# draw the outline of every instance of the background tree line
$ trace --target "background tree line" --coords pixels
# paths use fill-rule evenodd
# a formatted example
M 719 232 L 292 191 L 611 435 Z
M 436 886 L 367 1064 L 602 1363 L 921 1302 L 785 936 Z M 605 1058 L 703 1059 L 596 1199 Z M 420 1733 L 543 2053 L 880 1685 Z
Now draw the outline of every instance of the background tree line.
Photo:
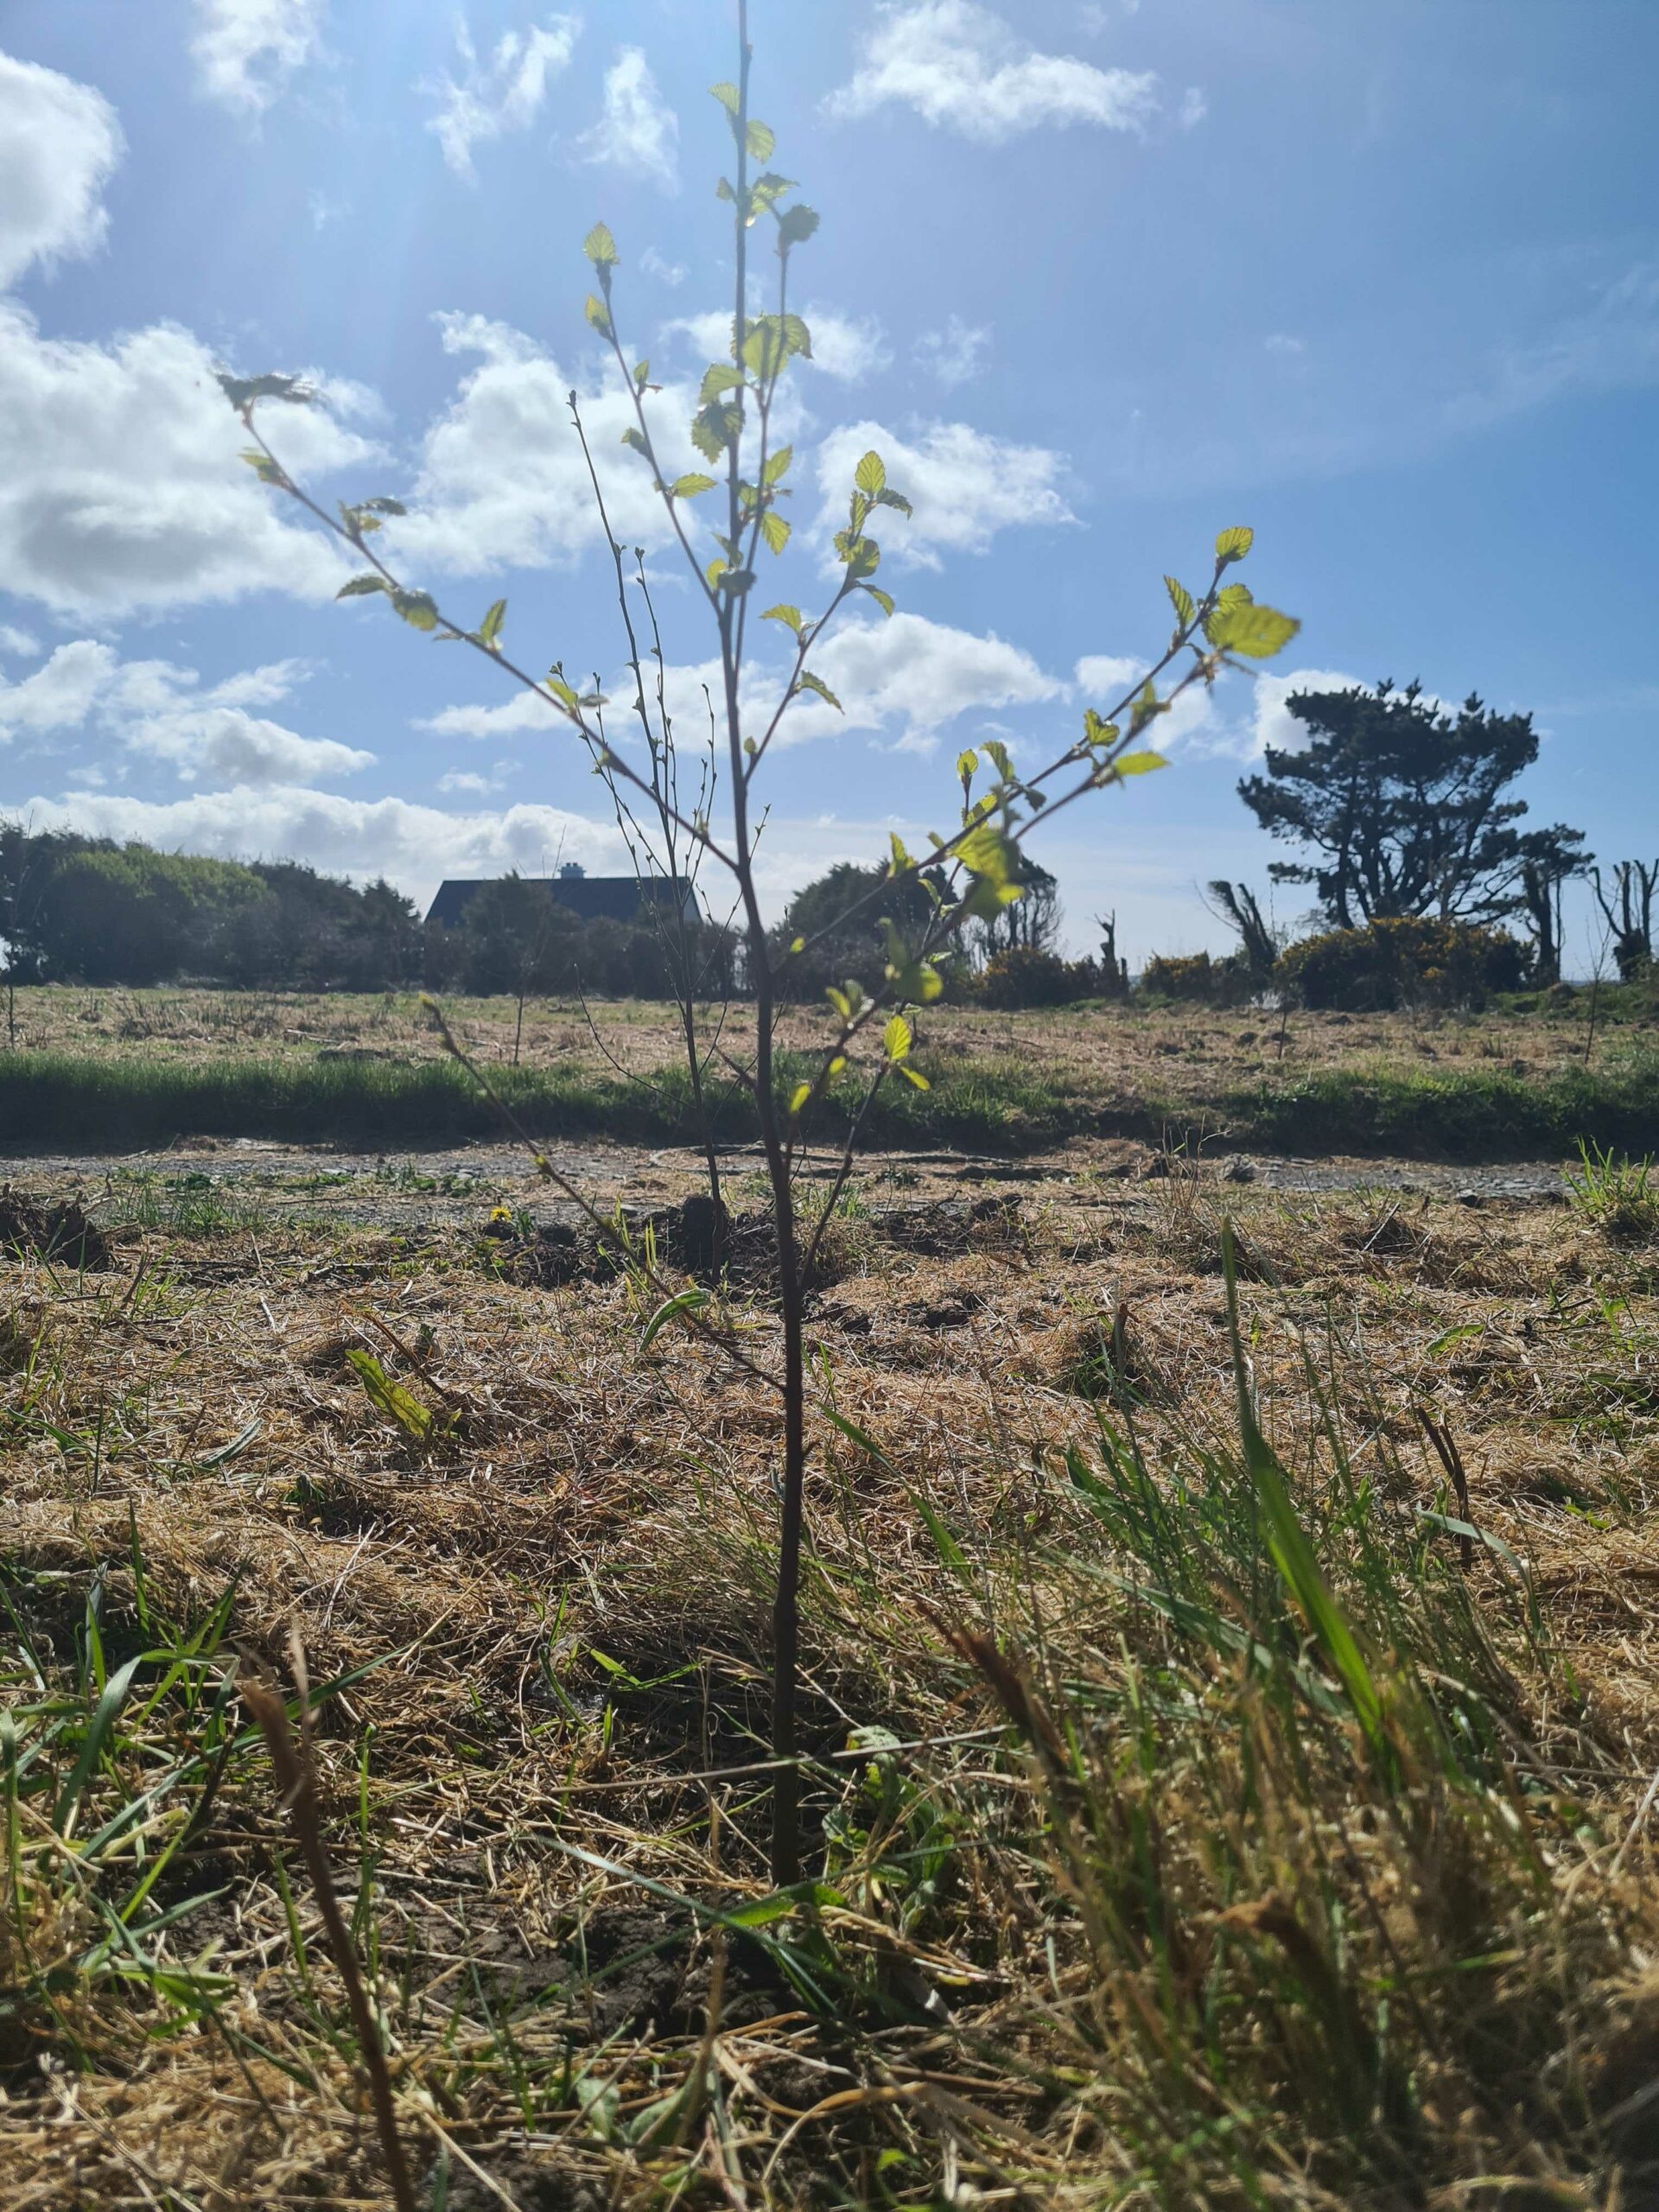
M 1218 880 L 1208 887 L 1213 909 L 1238 936 L 1233 955 L 1151 959 L 1140 982 L 1151 995 L 1239 1002 L 1275 989 L 1313 1005 L 1384 1007 L 1427 999 L 1454 1003 L 1560 979 L 1564 887 L 1586 878 L 1604 919 L 1606 951 L 1625 981 L 1653 968 L 1659 861 L 1620 861 L 1604 874 L 1579 831 L 1563 823 L 1530 829 L 1515 786 L 1540 749 L 1530 716 L 1495 713 L 1472 695 L 1456 710 L 1385 680 L 1373 686 L 1293 695 L 1287 703 L 1306 741 L 1266 750 L 1260 770 L 1241 779 L 1239 795 L 1268 833 L 1295 851 L 1268 867 L 1272 880 L 1314 893 L 1300 940 L 1275 928 L 1249 887 Z M 427 927 L 409 900 L 382 880 L 360 887 L 292 861 L 237 863 L 0 823 L 0 969 L 10 979 L 138 986 L 181 979 L 239 988 L 400 989 L 418 983 L 471 995 L 675 997 L 677 950 L 651 912 L 634 922 L 580 919 L 537 882 L 512 874 L 483 887 L 455 928 Z M 1128 984 L 1109 921 L 1098 958 L 1062 957 L 1058 889 L 1052 874 L 1022 853 L 1017 862 L 1024 896 L 971 925 L 939 965 L 947 995 L 999 1007 L 1122 996 Z M 838 863 L 796 894 L 774 934 L 777 949 L 804 948 L 787 967 L 789 995 L 804 1003 L 881 963 L 889 932 L 922 930 L 940 888 L 925 870 L 890 882 L 886 861 Z M 746 966 L 738 934 L 702 918 L 691 926 L 700 997 L 741 995 Z

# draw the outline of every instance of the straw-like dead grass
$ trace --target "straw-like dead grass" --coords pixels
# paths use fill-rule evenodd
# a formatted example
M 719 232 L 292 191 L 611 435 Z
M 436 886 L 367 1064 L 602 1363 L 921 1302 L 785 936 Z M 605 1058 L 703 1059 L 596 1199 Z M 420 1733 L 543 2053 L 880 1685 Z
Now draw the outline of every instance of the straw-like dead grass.
M 683 1331 L 638 1345 L 646 1307 L 613 1274 L 527 1287 L 486 1225 L 430 1232 L 122 1230 L 101 1274 L 21 1255 L 5 1265 L 0 1359 L 8 1834 L 0 1879 L 0 2206 L 384 2204 L 387 2188 L 340 1988 L 233 1673 L 288 1676 L 290 1633 L 308 1656 L 334 1876 L 385 2024 L 403 2133 L 425 2202 L 456 2204 L 1637 2204 L 1654 2202 L 1655 1815 L 1659 1323 L 1651 1257 L 1560 1207 L 1273 1194 L 1183 1176 L 847 1207 L 812 1316 L 817 1387 L 804 1732 L 820 1886 L 777 1900 L 765 1879 L 766 1669 L 779 1417 L 766 1390 Z M 1333 1601 L 1355 1630 L 1376 1711 L 1268 1537 L 1241 1439 L 1220 1243 L 1236 1221 L 1247 1373 Z M 1451 1427 L 1468 1471 L 1468 1524 L 1418 1426 L 1420 1406 Z M 770 1343 L 763 1281 L 715 1309 L 752 1358 Z

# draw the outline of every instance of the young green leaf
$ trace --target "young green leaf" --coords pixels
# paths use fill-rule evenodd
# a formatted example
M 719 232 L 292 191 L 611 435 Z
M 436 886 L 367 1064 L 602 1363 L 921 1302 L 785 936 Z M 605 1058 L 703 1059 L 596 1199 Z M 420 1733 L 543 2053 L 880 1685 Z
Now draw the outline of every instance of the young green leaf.
M 1093 709 L 1088 709 L 1084 715 L 1084 740 L 1091 747 L 1106 748 L 1116 741 L 1119 734 L 1118 725 L 1103 720 Z
M 1164 578 L 1166 588 L 1179 624 L 1185 627 L 1192 622 L 1196 609 L 1191 594 L 1173 575 L 1166 575 Z
M 791 247 L 810 238 L 818 229 L 821 219 L 816 211 L 803 204 L 798 204 L 779 215 L 779 247 L 780 253 L 785 253 Z
M 888 1061 L 895 1065 L 906 1059 L 912 1050 L 912 1034 L 909 1025 L 902 1014 L 894 1014 L 886 1024 L 883 1037 L 884 1052 Z
M 350 579 L 335 594 L 337 600 L 372 594 L 388 592 L 390 588 L 385 579 L 376 574 L 362 574 Z
M 865 582 L 860 588 L 880 607 L 887 617 L 891 619 L 894 612 L 894 602 L 892 595 L 884 589 Z
M 670 496 L 676 499 L 694 498 L 715 487 L 715 480 L 705 474 L 691 473 L 680 476 L 670 487 Z
M 1165 757 L 1152 750 L 1143 750 L 1121 755 L 1113 764 L 1114 772 L 1120 777 L 1129 777 L 1153 772 L 1169 765 Z
M 775 555 L 781 555 L 791 534 L 791 524 L 772 509 L 761 516 L 760 529 L 762 537 L 768 549 Z
M 646 1350 L 664 1326 L 678 1314 L 699 1312 L 710 1303 L 710 1294 L 702 1287 L 692 1287 L 671 1296 L 658 1306 L 650 1318 L 640 1337 L 640 1351 Z
M 746 135 L 747 152 L 752 159 L 763 163 L 768 161 L 775 149 L 776 140 L 774 132 L 763 122 L 753 118 L 747 121 Z
M 1253 544 L 1254 531 L 1247 526 L 1236 526 L 1223 531 L 1217 535 L 1215 550 L 1217 560 L 1224 565 L 1241 561 L 1249 554 Z
M 811 1096 L 811 1084 L 803 1081 L 796 1085 L 791 1094 L 787 1110 L 791 1118 L 798 1116 Z
M 842 703 L 834 693 L 823 681 L 810 671 L 804 671 L 798 679 L 798 689 L 813 692 L 838 711 L 842 711 Z
M 620 442 L 646 458 L 650 459 L 650 449 L 644 434 L 637 426 L 630 425 L 621 433 Z
M 1240 654 L 1250 658 L 1267 658 L 1278 652 L 1300 631 L 1300 621 L 1267 606 L 1255 603 L 1217 611 L 1207 628 L 1210 642 L 1219 650 Z
M 738 86 L 723 79 L 709 88 L 711 94 L 734 119 L 738 114 L 741 103 Z
M 423 591 L 408 591 L 393 589 L 389 592 L 392 605 L 398 614 L 413 627 L 429 632 L 436 628 L 438 619 L 437 607 L 431 595 Z
M 785 445 L 769 456 L 762 472 L 762 483 L 767 488 L 774 488 L 786 474 L 792 460 L 792 446 Z
M 588 294 L 584 304 L 584 315 L 587 321 L 599 334 L 607 338 L 613 335 L 613 325 L 610 312 L 606 303 L 594 295 Z
M 431 1433 L 435 1418 L 432 1411 L 397 1381 L 387 1376 L 378 1360 L 365 1350 L 349 1349 L 346 1355 L 347 1363 L 357 1374 L 372 1404 L 416 1441 L 423 1440 Z
M 499 641 L 505 620 L 507 601 L 504 599 L 499 599 L 490 607 L 476 634 L 479 641 L 492 652 L 499 651 Z
M 931 1090 L 931 1083 L 923 1074 L 907 1061 L 899 1064 L 898 1072 L 918 1091 L 925 1092 Z
M 858 463 L 855 472 L 855 482 L 858 489 L 872 499 L 878 497 L 886 486 L 886 468 L 880 455 L 873 449 L 864 454 Z
M 582 250 L 585 256 L 595 267 L 603 268 L 616 265 L 619 257 L 613 237 L 608 226 L 602 221 L 595 224 L 584 240 Z
M 788 628 L 798 638 L 804 629 L 804 620 L 799 608 L 791 604 L 780 603 L 765 611 L 762 620 L 778 621 Z
M 733 365 L 712 364 L 704 372 L 699 392 L 700 405 L 706 407 L 728 391 L 742 385 L 743 378 L 740 371 Z

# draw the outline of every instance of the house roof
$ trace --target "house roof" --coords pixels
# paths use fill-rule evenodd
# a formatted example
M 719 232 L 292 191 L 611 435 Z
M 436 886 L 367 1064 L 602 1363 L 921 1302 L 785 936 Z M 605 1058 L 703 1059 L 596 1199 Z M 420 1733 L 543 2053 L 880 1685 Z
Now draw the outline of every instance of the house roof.
M 626 924 L 638 920 L 645 906 L 658 902 L 672 903 L 673 891 L 665 880 L 641 882 L 632 875 L 527 879 L 530 886 L 583 921 L 607 919 Z M 472 901 L 493 879 L 448 879 L 442 882 L 426 917 L 428 923 L 451 928 L 461 923 Z M 695 888 L 683 881 L 678 886 L 683 910 L 694 918 L 698 912 Z

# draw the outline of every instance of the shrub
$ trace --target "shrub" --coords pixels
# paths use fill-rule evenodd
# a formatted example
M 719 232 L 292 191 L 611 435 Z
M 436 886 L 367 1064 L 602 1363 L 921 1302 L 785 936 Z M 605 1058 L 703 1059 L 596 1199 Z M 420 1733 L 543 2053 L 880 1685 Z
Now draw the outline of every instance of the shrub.
M 974 995 L 982 1005 L 1000 1010 L 1054 1006 L 1099 995 L 1100 974 L 1093 960 L 1070 962 L 1052 953 L 1019 946 L 994 955 L 976 979 Z
M 1361 1012 L 1391 1011 L 1404 1006 L 1465 1007 L 1482 1005 L 1491 993 L 1519 988 L 1524 978 L 1527 950 L 1517 940 L 1497 930 L 1427 918 L 1404 917 L 1376 921 L 1365 928 L 1333 931 L 1303 940 L 1287 950 L 1275 971 L 1280 982 L 1308 1008 Z
M 1255 986 L 1243 957 L 1236 954 L 1217 961 L 1207 951 L 1191 956 L 1154 956 L 1149 959 L 1139 982 L 1141 993 L 1148 997 L 1210 1005 L 1236 1005 L 1250 997 Z

